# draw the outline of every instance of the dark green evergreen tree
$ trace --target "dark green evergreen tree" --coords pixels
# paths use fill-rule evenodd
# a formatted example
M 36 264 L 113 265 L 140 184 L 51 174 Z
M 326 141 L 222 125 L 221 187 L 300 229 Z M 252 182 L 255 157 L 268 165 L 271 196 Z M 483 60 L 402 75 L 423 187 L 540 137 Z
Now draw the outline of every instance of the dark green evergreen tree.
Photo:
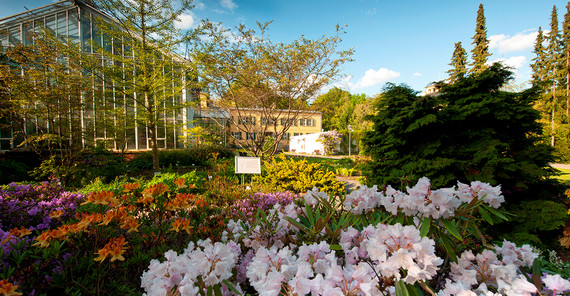
M 551 125 L 550 130 L 551 146 L 555 147 L 556 127 L 556 116 L 558 105 L 557 93 L 559 90 L 558 86 L 561 71 L 559 69 L 561 62 L 561 46 L 559 28 L 556 5 L 554 6 L 551 15 L 550 31 L 547 36 L 548 44 L 546 51 L 546 65 L 547 73 L 545 82 L 549 89 L 547 97 L 545 95 L 547 109 L 550 114 L 549 120 Z
M 487 68 L 486 64 L 489 56 L 491 55 L 489 52 L 489 41 L 487 37 L 486 19 L 484 15 L 484 11 L 483 4 L 480 4 L 477 13 L 476 25 L 475 34 L 472 38 L 474 47 L 471 51 L 472 55 L 472 62 L 470 72 L 471 73 L 479 74 Z
M 477 180 L 497 185 L 501 183 L 503 191 L 521 194 L 527 193 L 551 174 L 548 163 L 553 160 L 550 148 L 545 144 L 540 143 L 542 128 L 539 122 L 540 114 L 531 106 L 538 95 L 534 88 L 520 93 L 505 92 L 499 89 L 512 77 L 512 73 L 498 63 L 479 74 L 473 74 L 452 84 L 440 83 L 440 94 L 436 97 L 422 97 L 406 86 L 388 85 L 376 108 L 378 113 L 370 117 L 374 129 L 363 138 L 366 152 L 372 158 L 365 171 L 369 183 L 399 185 L 404 177 L 413 184 L 422 176 L 430 178 L 434 187 L 453 186 L 457 181 L 466 182 Z
M 461 42 L 455 43 L 455 48 L 452 57 L 451 63 L 449 65 L 453 68 L 447 71 L 449 75 L 449 82 L 452 83 L 463 77 L 467 74 L 467 54 L 464 48 L 462 47 Z
M 532 70 L 532 85 L 540 88 L 545 81 L 546 73 L 545 49 L 543 44 L 544 42 L 544 35 L 540 26 L 538 32 L 536 39 L 533 52 L 537 56 L 532 59 L 530 66 Z
M 570 3 L 569 1 L 566 7 L 567 10 L 564 16 L 564 21 L 562 25 L 562 39 L 561 41 L 563 49 L 563 53 L 564 61 L 562 65 L 563 71 L 562 71 L 565 78 L 566 94 L 565 92 L 566 100 L 566 104 L 565 108 L 567 119 L 570 115 L 569 113 L 570 109 Z

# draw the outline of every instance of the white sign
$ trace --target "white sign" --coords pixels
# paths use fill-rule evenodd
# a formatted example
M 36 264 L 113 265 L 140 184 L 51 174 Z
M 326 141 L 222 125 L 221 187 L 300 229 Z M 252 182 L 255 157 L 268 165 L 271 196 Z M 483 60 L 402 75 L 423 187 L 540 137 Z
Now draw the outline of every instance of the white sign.
M 236 156 L 235 159 L 235 173 L 238 174 L 261 174 L 261 170 L 260 159 L 259 157 L 246 157 Z

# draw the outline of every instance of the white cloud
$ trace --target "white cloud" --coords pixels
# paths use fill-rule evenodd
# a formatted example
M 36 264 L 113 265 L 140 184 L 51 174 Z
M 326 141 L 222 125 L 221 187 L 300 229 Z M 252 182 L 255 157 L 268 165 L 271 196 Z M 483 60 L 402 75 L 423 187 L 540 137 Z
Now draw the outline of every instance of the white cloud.
M 222 7 L 223 7 L 232 11 L 239 6 L 232 0 L 221 0 L 220 2 Z
M 519 33 L 513 36 L 502 34 L 490 36 L 489 49 L 497 49 L 498 53 L 503 53 L 514 52 L 528 49 L 533 47 L 538 33 L 536 32 L 531 32 L 526 34 L 524 33 Z
M 206 8 L 206 6 L 203 2 L 199 1 L 194 1 L 193 4 L 194 5 L 194 9 L 198 10 L 202 10 Z
M 500 62 L 504 65 L 512 67 L 516 70 L 520 69 L 526 62 L 526 57 L 524 56 L 514 56 L 516 57 L 511 57 L 507 59 L 503 58 L 499 58 L 489 62 L 492 64 L 496 62 Z
M 422 74 L 418 72 L 414 73 L 413 74 L 414 77 L 418 77 L 422 76 Z
M 400 73 L 390 70 L 386 68 L 381 68 L 377 70 L 371 69 L 367 70 L 362 78 L 355 84 L 355 88 L 363 88 L 372 86 L 386 82 L 392 79 L 400 76 Z
M 194 18 L 192 14 L 181 14 L 175 23 L 175 27 L 179 29 L 187 29 L 191 28 L 194 23 Z

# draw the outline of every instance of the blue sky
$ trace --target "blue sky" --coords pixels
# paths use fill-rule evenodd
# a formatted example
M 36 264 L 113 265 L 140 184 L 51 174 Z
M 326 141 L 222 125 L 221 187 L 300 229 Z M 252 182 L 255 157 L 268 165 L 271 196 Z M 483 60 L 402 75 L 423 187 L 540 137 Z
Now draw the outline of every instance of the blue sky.
M 354 62 L 344 65 L 343 76 L 335 85 L 354 93 L 363 93 L 372 96 L 380 92 L 385 82 L 404 83 L 419 91 L 423 90 L 430 82 L 446 79 L 455 42 L 460 42 L 470 55 L 472 37 L 474 33 L 476 14 L 480 1 L 462 0 L 335 0 L 322 1 L 296 0 L 279 1 L 261 0 L 195 0 L 196 7 L 183 16 L 181 26 L 194 26 L 204 19 L 220 22 L 230 28 L 241 23 L 252 28 L 256 28 L 256 21 L 262 22 L 273 21 L 269 28 L 270 38 L 277 42 L 290 42 L 300 37 L 317 38 L 323 35 L 332 35 L 337 24 L 347 26 L 341 47 L 355 49 Z M 501 60 L 516 68 L 516 83 L 520 84 L 529 80 L 531 72 L 528 65 L 533 57 L 532 51 L 538 26 L 548 31 L 553 4 L 557 6 L 559 21 L 563 20 L 568 1 L 540 0 L 496 0 L 483 2 L 487 23 L 488 37 L 491 41 L 490 61 Z M 24 11 L 24 6 L 30 9 L 54 2 L 50 0 L 0 0 L 0 18 Z

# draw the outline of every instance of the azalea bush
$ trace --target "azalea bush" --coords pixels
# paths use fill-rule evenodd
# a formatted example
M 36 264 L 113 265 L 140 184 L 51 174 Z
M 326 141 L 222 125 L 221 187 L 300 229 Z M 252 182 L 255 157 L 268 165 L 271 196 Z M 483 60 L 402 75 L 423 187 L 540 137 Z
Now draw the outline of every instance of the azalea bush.
M 164 252 L 170 248 L 180 251 L 191 241 L 208 238 L 219 240 L 225 224 L 225 216 L 219 206 L 204 197 L 192 193 L 195 189 L 195 185 L 181 178 L 173 179 L 163 175 L 161 182 L 143 184 L 135 183 L 122 184 L 123 190 L 118 194 L 111 191 L 93 192 L 86 196 L 60 192 L 61 197 L 74 196 L 72 204 L 67 198 L 46 208 L 42 202 L 45 197 L 41 189 L 32 194 L 28 187 L 17 185 L 2 191 L 2 197 L 16 201 L 21 210 L 15 213 L 13 206 L 6 212 L 14 216 L 19 215 L 22 211 L 30 216 L 44 217 L 30 224 L 18 220 L 0 232 L 2 245 L 3 266 L 0 278 L 18 287 L 18 291 L 28 294 L 105 294 L 140 295 L 140 284 L 138 280 L 143 270 L 153 258 L 161 257 Z M 21 206 L 27 199 L 36 200 L 40 208 L 35 210 Z M 11 229 L 15 224 L 19 227 Z
M 557 274 L 544 274 L 535 251 L 529 245 L 517 246 L 507 241 L 492 244 L 482 232 L 481 224 L 491 224 L 508 219 L 509 215 L 498 208 L 504 201 L 500 188 L 479 182 L 468 184 L 459 183 L 453 188 L 434 189 L 427 178 L 422 178 L 417 184 L 403 192 L 389 186 L 380 192 L 377 187 L 363 187 L 344 197 L 331 196 L 316 189 L 308 191 L 303 200 L 285 205 L 277 203 L 268 211 L 259 211 L 253 220 L 230 220 L 222 241 L 201 240 L 191 244 L 182 252 L 167 251 L 164 261 L 153 260 L 141 279 L 146 295 L 307 295 L 531 295 L 536 292 L 545 295 L 561 295 L 570 289 L 570 281 Z M 479 251 L 465 250 L 460 253 L 455 252 L 468 236 L 477 237 L 485 247 Z

